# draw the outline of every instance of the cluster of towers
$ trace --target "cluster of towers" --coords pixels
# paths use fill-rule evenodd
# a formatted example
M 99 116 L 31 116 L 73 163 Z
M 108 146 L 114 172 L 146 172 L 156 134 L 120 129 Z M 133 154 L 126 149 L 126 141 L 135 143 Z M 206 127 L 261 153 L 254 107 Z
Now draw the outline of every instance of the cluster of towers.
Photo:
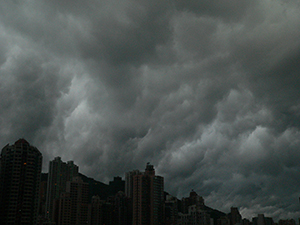
M 45 205 L 41 204 L 42 211 L 40 212 L 45 213 L 45 223 L 51 224 L 87 224 L 88 218 L 89 189 L 89 185 L 83 182 L 81 178 L 79 177 L 78 168 L 73 162 L 74 161 L 63 162 L 60 157 L 56 157 L 53 161 L 50 161 L 49 165 L 49 169 L 46 192 L 46 200 Z
M 204 199 L 192 190 L 189 196 L 180 200 L 164 191 L 164 178 L 156 175 L 153 165 L 148 162 L 144 171 L 135 170 L 125 173 L 125 181 L 120 177 L 116 177 L 107 185 L 80 174 L 78 166 L 72 161 L 63 162 L 59 156 L 49 162 L 49 174 L 41 174 L 42 162 L 42 155 L 36 147 L 32 146 L 24 139 L 20 139 L 12 145 L 7 144 L 2 150 L 0 161 L 0 224 L 11 225 L 19 224 L 26 225 L 109 225 L 157 225 L 161 224 L 170 225 L 276 225 L 272 219 L 260 214 L 251 221 L 242 218 L 237 208 L 232 207 L 230 213 L 226 214 L 217 210 L 210 208 L 204 204 Z M 295 220 L 280 220 L 277 225 L 295 225 Z
M 125 189 L 125 183 L 119 176 L 109 184 L 110 192 L 118 194 L 105 200 L 96 195 L 91 197 L 91 184 L 84 182 L 80 176 L 78 167 L 72 161 L 64 162 L 58 157 L 49 162 L 49 170 L 47 180 L 41 182 L 42 155 L 36 147 L 32 146 L 24 139 L 20 139 L 12 145 L 6 145 L 1 151 L 0 178 L 0 221 L 4 224 L 26 224 L 30 225 L 41 224 L 72 225 L 91 224 L 132 224 L 136 225 L 145 224 L 162 224 L 164 213 L 164 182 L 163 177 L 155 175 L 155 171 L 153 165 L 147 164 L 145 172 L 141 172 L 137 170 L 126 173 L 126 192 Z

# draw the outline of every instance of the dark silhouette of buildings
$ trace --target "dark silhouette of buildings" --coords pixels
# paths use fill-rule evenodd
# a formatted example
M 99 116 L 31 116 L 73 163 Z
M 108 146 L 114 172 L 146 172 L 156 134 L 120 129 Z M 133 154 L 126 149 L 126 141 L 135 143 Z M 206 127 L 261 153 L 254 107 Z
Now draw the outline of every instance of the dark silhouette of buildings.
M 103 214 L 102 205 L 106 202 L 103 200 L 101 200 L 99 196 L 93 196 L 92 199 L 91 203 L 90 208 L 89 220 L 91 225 L 103 224 Z
M 288 219 L 284 220 L 280 219 L 278 222 L 278 225 L 296 225 L 296 223 L 294 219 Z
M 188 213 L 189 207 L 189 206 L 194 205 L 196 205 L 198 209 L 203 209 L 204 207 L 204 200 L 201 195 L 200 197 L 193 189 L 190 193 L 189 197 L 183 198 L 182 199 L 182 212 L 184 213 Z
M 189 197 L 183 197 L 181 203 L 181 207 L 179 207 L 178 219 L 178 223 L 176 224 L 183 225 L 191 225 L 189 224 L 196 225 L 230 225 L 230 221 L 227 215 L 226 214 L 215 209 L 213 209 L 209 207 L 204 204 L 204 199 L 200 196 L 193 190 L 189 193 Z
M 137 175 L 143 174 L 138 170 L 133 170 L 135 171 L 130 171 L 125 173 L 125 195 L 130 198 L 132 199 L 133 197 L 133 178 L 136 174 Z
M 178 199 L 175 197 L 170 195 L 166 195 L 165 206 L 165 224 L 168 225 L 173 225 L 177 224 L 178 216 Z
M 46 204 L 45 209 L 45 217 L 51 220 L 54 220 L 54 214 L 53 210 L 54 206 L 53 205 L 54 201 L 60 198 L 61 193 L 66 192 L 66 187 L 67 181 L 72 181 L 73 177 L 79 176 L 78 175 L 78 166 L 77 166 L 72 162 L 74 161 L 63 162 L 60 157 L 56 157 L 55 159 L 49 162 L 49 168 L 47 186 Z
M 255 225 L 274 225 L 274 223 L 273 219 L 269 217 L 265 217 L 264 214 L 258 214 L 258 217 L 256 217 L 252 218 L 252 224 Z
M 99 196 L 94 196 L 92 197 L 92 201 L 90 207 L 90 212 L 89 217 L 90 225 L 97 225 L 101 224 L 110 225 L 108 224 L 115 225 L 132 225 L 132 213 L 130 210 L 130 203 L 129 199 L 125 194 L 124 192 L 120 191 L 114 196 L 111 196 L 106 199 L 108 200 L 101 200 Z
M 229 220 L 228 216 L 220 216 L 222 217 L 218 218 L 217 223 L 217 225 L 230 225 L 230 218 Z
M 179 200 L 164 191 L 164 178 L 156 175 L 153 165 L 148 162 L 144 172 L 134 170 L 125 174 L 125 181 L 120 177 L 115 177 L 108 185 L 78 173 L 78 167 L 71 161 L 63 163 L 59 156 L 49 163 L 49 174 L 43 174 L 41 181 L 42 155 L 37 148 L 32 146 L 24 139 L 20 139 L 12 145 L 7 144 L 1 151 L 0 166 L 0 224 L 48 225 L 80 225 L 84 224 L 95 225 L 157 225 L 161 224 L 172 225 L 275 225 L 273 219 L 260 214 L 251 220 L 243 219 L 237 207 L 232 207 L 227 215 L 204 204 L 204 199 L 192 190 L 189 196 Z M 279 220 L 278 225 L 296 225 L 295 219 Z
M 230 221 L 230 225 L 233 225 L 240 224 L 242 220 L 242 217 L 240 213 L 239 212 L 237 207 L 231 207 L 231 212 L 227 215 Z
M 105 184 L 90 177 L 88 177 L 80 173 L 78 173 L 78 174 L 84 182 L 89 184 L 89 197 L 90 203 L 93 196 L 99 196 L 101 200 L 106 200 L 107 197 L 111 195 L 111 190 L 110 192 L 109 185 L 107 184 Z
M 45 213 L 46 198 L 47 190 L 47 180 L 42 180 L 40 184 L 39 201 L 39 213 L 40 217 L 44 217 Z M 42 175 L 43 177 L 43 174 Z
M 144 173 L 140 173 L 139 171 L 133 171 L 127 174 L 126 181 L 130 183 L 126 183 L 126 191 L 130 196 L 132 193 L 132 200 L 133 222 L 134 225 L 153 225 L 164 224 L 164 181 L 163 177 L 155 175 L 155 171 L 153 165 L 147 163 L 146 168 Z
M 114 180 L 109 182 L 109 189 L 112 194 L 113 195 L 117 194 L 120 191 L 124 192 L 125 190 L 125 182 L 121 177 L 117 176 L 118 177 L 114 177 Z
M 243 218 L 241 221 L 241 225 L 252 225 L 252 222 L 248 219 L 247 218 Z
M 115 195 L 113 204 L 114 206 L 114 211 L 113 209 L 114 215 L 113 214 L 114 219 L 114 223 L 112 224 L 117 225 L 132 224 L 132 215 L 131 206 L 130 208 L 131 203 L 130 199 L 126 196 L 124 192 L 120 191 Z
M 1 224 L 7 224 L 5 225 L 14 224 L 33 225 L 37 224 L 37 219 L 39 203 L 39 192 L 41 175 L 42 161 L 42 155 L 36 147 L 32 146 L 24 139 L 20 139 L 12 145 L 7 144 L 2 150 L 1 154 L 0 173 L 0 218 Z
M 59 199 L 55 201 L 54 208 L 53 212 L 58 215 L 54 215 L 55 221 L 57 225 L 79 225 L 88 224 L 88 208 L 89 198 L 88 200 L 89 192 L 89 187 L 87 183 L 84 183 L 80 177 L 74 177 L 72 181 L 67 181 L 66 191 L 62 193 Z
M 193 224 L 194 225 L 210 225 L 211 221 L 211 218 L 209 213 L 205 210 L 204 199 L 200 196 L 193 190 L 190 193 L 189 197 L 183 198 L 182 199 L 182 212 L 178 214 L 178 224 L 187 225 Z
M 98 196 L 93 196 L 92 199 L 92 204 L 91 202 L 89 221 L 90 221 L 90 225 L 99 225 L 97 224 L 113 225 L 114 223 L 115 218 L 114 217 L 114 207 L 113 203 L 111 199 L 105 200 L 100 200 L 100 197 Z

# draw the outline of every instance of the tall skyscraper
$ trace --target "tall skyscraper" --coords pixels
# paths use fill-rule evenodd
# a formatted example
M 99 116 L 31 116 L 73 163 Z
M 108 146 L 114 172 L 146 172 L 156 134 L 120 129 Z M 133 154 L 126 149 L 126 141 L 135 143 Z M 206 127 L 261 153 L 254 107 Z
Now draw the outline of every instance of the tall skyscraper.
M 237 207 L 231 207 L 231 212 L 228 214 L 228 218 L 230 219 L 230 225 L 233 225 L 240 224 L 242 220 L 242 217 Z
M 36 147 L 32 146 L 24 139 L 20 139 L 12 145 L 7 144 L 2 150 L 0 164 L 0 218 L 1 224 L 5 224 L 7 225 L 14 224 L 33 225 L 37 224 L 37 220 L 39 201 L 39 191 L 41 175 L 42 161 L 42 155 Z
M 60 198 L 58 201 L 58 220 L 54 221 L 59 225 L 79 225 L 88 224 L 88 205 L 89 191 L 89 187 L 88 183 L 84 183 L 80 177 L 74 177 L 72 181 L 68 181 L 67 184 L 65 193 L 62 193 Z
M 138 170 L 133 170 L 135 171 L 126 172 L 125 175 L 125 195 L 130 198 L 132 199 L 133 197 L 133 178 L 136 174 L 137 175 L 142 173 Z
M 129 199 L 125 194 L 124 192 L 120 191 L 115 195 L 114 200 L 114 201 L 113 208 L 114 206 L 113 212 L 113 216 L 114 219 L 112 224 L 117 225 L 132 224 L 132 213 L 130 209 L 130 203 Z
M 54 207 L 53 204 L 55 200 L 60 198 L 61 193 L 66 192 L 66 187 L 67 181 L 72 181 L 73 177 L 79 176 L 78 175 L 78 166 L 77 166 L 72 162 L 74 161 L 63 162 L 60 157 L 56 157 L 53 161 L 50 161 L 49 165 L 49 169 L 47 186 L 46 207 L 45 214 L 46 212 L 46 218 L 47 218 L 53 221 L 54 219 L 55 214 L 53 210 Z
M 168 225 L 173 225 L 177 224 L 178 218 L 178 199 L 176 197 L 169 195 L 166 196 L 165 207 L 165 224 Z
M 90 224 L 93 225 L 103 224 L 102 206 L 106 202 L 103 200 L 101 200 L 99 196 L 93 196 L 92 199 L 90 207 L 90 212 L 91 210 L 89 217 Z
M 164 181 L 163 177 L 155 175 L 155 171 L 153 165 L 152 166 L 148 162 L 144 173 L 138 173 L 133 176 L 133 183 L 132 188 L 133 194 L 132 198 L 133 204 L 133 225 L 153 225 L 164 224 Z

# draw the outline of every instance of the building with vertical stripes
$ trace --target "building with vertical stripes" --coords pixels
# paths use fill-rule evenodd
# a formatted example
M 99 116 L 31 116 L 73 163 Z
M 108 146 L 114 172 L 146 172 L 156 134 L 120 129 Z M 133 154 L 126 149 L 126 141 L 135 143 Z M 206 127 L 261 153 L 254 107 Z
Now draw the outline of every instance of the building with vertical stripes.
M 163 177 L 155 175 L 155 171 L 153 165 L 147 163 L 146 168 L 144 173 L 136 173 L 132 178 L 132 191 L 133 213 L 133 225 L 153 225 L 164 224 L 164 181 Z

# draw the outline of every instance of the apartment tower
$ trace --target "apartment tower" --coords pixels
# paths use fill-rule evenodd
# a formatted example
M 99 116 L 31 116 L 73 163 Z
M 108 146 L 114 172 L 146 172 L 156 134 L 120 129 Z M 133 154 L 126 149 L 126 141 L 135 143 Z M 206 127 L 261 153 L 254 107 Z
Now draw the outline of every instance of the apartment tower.
M 133 202 L 133 225 L 154 225 L 163 224 L 164 214 L 164 181 L 163 177 L 155 175 L 155 171 L 153 165 L 150 165 L 150 163 L 147 163 L 146 168 L 144 173 L 138 173 L 133 176 L 133 184 L 132 188 L 133 194 L 132 198 Z
M 88 211 L 89 205 L 88 207 L 89 195 L 89 187 L 88 183 L 84 183 L 80 177 L 74 177 L 71 181 L 67 181 L 66 188 L 66 192 L 61 193 L 61 197 L 57 200 L 58 202 L 58 220 L 56 221 L 57 225 L 79 225 L 88 224 Z
M 53 210 L 54 208 L 58 209 L 53 205 L 55 201 L 55 200 L 59 199 L 62 193 L 66 191 L 66 187 L 67 181 L 72 181 L 73 177 L 77 177 L 78 175 L 78 166 L 74 164 L 74 162 L 73 161 L 63 162 L 60 157 L 56 157 L 55 159 L 49 162 L 49 169 L 47 185 L 46 208 L 45 213 L 46 218 L 51 219 L 49 220 L 54 221 L 56 220 L 55 216 L 57 216 L 57 212 L 54 212 Z
M 7 144 L 2 150 L 0 164 L 0 218 L 1 224 L 5 224 L 7 225 L 14 224 L 33 225 L 37 224 L 37 219 L 39 203 L 39 192 L 41 175 L 42 161 L 42 155 L 36 147 L 32 146 L 24 139 L 20 139 L 12 145 Z

